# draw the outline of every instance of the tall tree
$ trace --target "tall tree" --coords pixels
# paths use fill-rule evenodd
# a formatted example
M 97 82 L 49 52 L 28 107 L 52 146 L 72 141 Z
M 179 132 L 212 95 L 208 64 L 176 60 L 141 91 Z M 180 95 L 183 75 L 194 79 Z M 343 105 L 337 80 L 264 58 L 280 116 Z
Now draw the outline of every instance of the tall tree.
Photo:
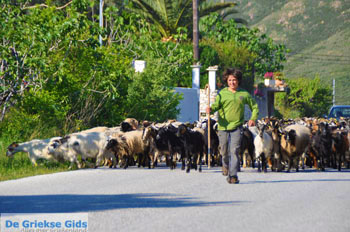
M 193 17 L 192 14 L 193 14 L 191 4 L 192 6 L 192 0 L 129 0 L 132 4 L 128 9 L 144 16 L 147 20 L 156 25 L 157 28 L 161 34 L 165 39 L 171 39 L 173 34 L 177 34 L 178 28 L 183 27 L 187 28 L 189 33 L 190 31 L 191 33 Z M 206 16 L 213 12 L 219 12 L 224 9 L 230 9 L 236 5 L 235 3 L 211 3 L 209 4 L 207 0 L 198 0 L 199 17 Z M 231 10 L 226 12 L 232 12 Z

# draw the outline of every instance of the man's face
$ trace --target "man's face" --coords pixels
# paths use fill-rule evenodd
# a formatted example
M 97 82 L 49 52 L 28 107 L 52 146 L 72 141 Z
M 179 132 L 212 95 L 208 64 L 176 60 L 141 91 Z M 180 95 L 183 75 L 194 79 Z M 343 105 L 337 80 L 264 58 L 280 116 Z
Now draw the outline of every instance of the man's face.
M 231 75 L 229 75 L 227 80 L 228 86 L 230 89 L 235 90 L 238 88 L 239 82 L 236 78 L 235 76 Z

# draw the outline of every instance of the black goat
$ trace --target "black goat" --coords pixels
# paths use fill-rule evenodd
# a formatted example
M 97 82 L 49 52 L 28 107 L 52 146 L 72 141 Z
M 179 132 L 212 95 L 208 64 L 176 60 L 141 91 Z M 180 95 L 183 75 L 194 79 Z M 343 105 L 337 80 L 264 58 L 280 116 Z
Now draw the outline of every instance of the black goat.
M 155 139 L 156 148 L 161 152 L 168 153 L 170 157 L 169 159 L 170 165 L 169 163 L 170 169 L 175 169 L 176 167 L 176 161 L 174 161 L 174 155 L 179 154 L 183 157 L 185 153 L 184 145 L 183 142 L 176 134 L 178 130 L 177 128 L 170 124 L 170 125 L 163 127 L 159 129 Z M 184 160 L 182 164 L 182 169 L 186 168 L 185 167 L 184 164 Z
M 282 171 L 283 167 L 282 163 L 281 162 L 281 142 L 282 130 L 281 123 L 283 123 L 279 120 L 270 120 L 269 124 L 270 126 L 270 133 L 269 133 L 273 141 L 273 156 L 271 157 L 271 161 L 272 171 Z M 304 164 L 303 167 L 304 169 Z
M 247 150 L 250 158 L 252 167 L 255 168 L 255 154 L 254 137 L 252 133 L 248 128 L 244 126 L 243 128 L 242 135 L 241 144 L 239 152 L 239 156 L 242 163 L 244 169 L 246 166 L 246 157 L 243 156 L 245 151 Z
M 316 156 L 316 157 L 319 161 L 319 165 L 316 165 L 323 171 L 325 171 L 325 168 L 326 162 L 329 162 L 330 155 L 332 151 L 332 136 L 330 126 L 329 128 L 328 123 L 324 122 L 319 124 L 318 129 L 316 133 L 312 138 L 311 145 L 309 148 L 310 152 Z
M 134 130 L 131 124 L 127 122 L 121 122 L 120 124 L 121 130 L 122 132 L 126 132 Z
M 138 128 L 139 124 L 139 122 L 134 118 L 127 118 L 122 122 L 120 124 L 121 130 L 122 132 L 126 132 L 130 131 L 135 130 Z
M 182 157 L 182 161 L 184 164 L 184 160 L 186 160 L 187 167 L 186 172 L 190 172 L 191 167 L 193 161 L 193 164 L 196 171 L 197 169 L 197 160 L 199 157 L 199 172 L 203 171 L 202 170 L 202 158 L 204 153 L 205 147 L 205 143 L 203 135 L 200 132 L 192 130 L 182 123 L 178 128 L 177 135 L 176 133 L 177 136 L 182 142 L 184 146 L 185 153 Z
M 342 161 L 345 161 L 345 154 L 346 152 L 349 148 L 349 143 L 347 137 L 347 132 L 343 131 L 337 131 L 332 134 L 333 145 L 332 143 L 332 167 L 336 169 L 337 167 L 338 171 L 341 171 Z

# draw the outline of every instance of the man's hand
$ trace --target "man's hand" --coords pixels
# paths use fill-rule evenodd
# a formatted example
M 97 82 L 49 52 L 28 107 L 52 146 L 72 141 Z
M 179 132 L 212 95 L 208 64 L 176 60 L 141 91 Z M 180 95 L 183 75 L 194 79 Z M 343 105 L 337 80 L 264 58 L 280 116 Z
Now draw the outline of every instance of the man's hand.
M 248 123 L 249 128 L 250 127 L 255 126 L 255 121 L 253 120 L 249 120 Z
M 206 108 L 206 113 L 209 114 L 210 114 L 211 110 L 211 109 L 208 105 Z

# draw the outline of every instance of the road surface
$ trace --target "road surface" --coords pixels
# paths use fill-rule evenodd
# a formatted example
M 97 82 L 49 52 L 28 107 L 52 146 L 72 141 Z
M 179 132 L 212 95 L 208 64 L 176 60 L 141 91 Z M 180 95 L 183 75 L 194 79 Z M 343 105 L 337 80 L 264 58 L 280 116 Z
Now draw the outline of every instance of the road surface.
M 148 169 L 133 167 L 126 169 L 112 169 L 104 168 L 79 170 L 31 177 L 15 180 L 0 182 L 0 213 L 66 213 L 88 213 L 88 225 L 89 231 L 103 232 L 112 231 L 159 231 L 163 232 L 172 231 L 176 232 L 197 231 L 205 232 L 228 231 L 243 231 L 254 232 L 261 231 L 296 232 L 300 231 L 331 232 L 350 232 L 350 170 L 346 169 L 341 172 L 331 169 L 321 172 L 310 169 L 304 171 L 287 173 L 258 173 L 256 169 L 246 168 L 239 173 L 240 185 L 228 184 L 219 167 L 209 169 L 205 166 L 201 173 L 193 170 L 189 173 L 181 171 L 179 164 L 177 169 L 172 171 L 163 166 L 152 169 Z

